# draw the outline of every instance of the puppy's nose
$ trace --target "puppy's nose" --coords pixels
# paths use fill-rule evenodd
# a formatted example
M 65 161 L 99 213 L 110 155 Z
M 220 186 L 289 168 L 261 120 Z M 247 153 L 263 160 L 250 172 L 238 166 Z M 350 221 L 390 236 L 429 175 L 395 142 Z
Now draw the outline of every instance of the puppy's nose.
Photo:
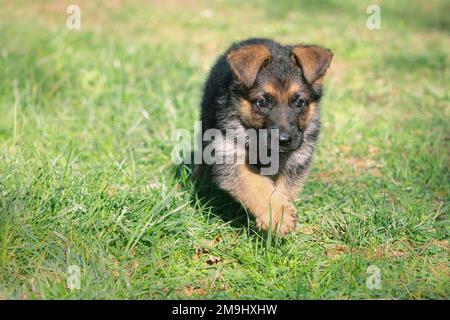
M 284 145 L 289 144 L 292 140 L 291 135 L 290 137 L 289 133 L 285 132 L 280 132 L 279 136 L 279 140 L 280 144 Z

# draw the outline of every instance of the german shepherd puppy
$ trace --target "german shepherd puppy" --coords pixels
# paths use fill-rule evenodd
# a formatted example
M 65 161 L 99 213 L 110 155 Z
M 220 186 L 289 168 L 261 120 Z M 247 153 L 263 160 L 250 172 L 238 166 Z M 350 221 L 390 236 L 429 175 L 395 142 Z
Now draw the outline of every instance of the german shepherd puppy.
M 221 137 L 216 137 L 209 142 L 202 142 L 201 150 L 213 146 L 216 154 L 234 155 L 239 151 L 243 152 L 247 161 L 249 157 L 249 138 L 243 134 L 248 128 L 275 130 L 276 134 L 268 135 L 277 137 L 277 149 L 266 145 L 269 154 L 276 151 L 278 167 L 275 173 L 265 175 L 260 172 L 263 167 L 259 160 L 255 163 L 224 162 L 196 165 L 195 176 L 205 178 L 205 173 L 212 176 L 214 182 L 244 206 L 255 216 L 257 227 L 265 231 L 271 229 L 273 233 L 283 236 L 294 230 L 298 218 L 292 202 L 296 197 L 308 172 L 319 133 L 320 125 L 320 108 L 319 104 L 322 94 L 322 81 L 332 59 L 332 51 L 316 45 L 282 45 L 270 39 L 249 39 L 232 45 L 217 61 L 213 67 L 204 88 L 201 116 L 203 135 L 209 128 L 221 132 Z M 237 132 L 238 138 L 245 142 L 236 148 L 230 148 L 225 142 L 229 140 L 225 135 L 229 128 Z

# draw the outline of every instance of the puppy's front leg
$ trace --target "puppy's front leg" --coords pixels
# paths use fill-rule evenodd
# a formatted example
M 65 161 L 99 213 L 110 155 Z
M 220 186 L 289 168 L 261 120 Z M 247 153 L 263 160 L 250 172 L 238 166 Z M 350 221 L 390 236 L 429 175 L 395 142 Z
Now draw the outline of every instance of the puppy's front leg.
M 294 201 L 297 197 L 300 190 L 302 186 L 302 180 L 299 179 L 297 180 L 290 178 L 283 173 L 277 178 L 277 179 L 275 183 L 275 188 L 281 193 L 288 197 L 289 201 Z
M 232 196 L 243 204 L 255 217 L 258 228 L 267 231 L 271 225 L 272 231 L 278 235 L 282 236 L 292 231 L 295 227 L 297 217 L 295 209 L 289 201 L 289 197 L 276 189 L 272 180 L 255 172 L 252 168 L 245 164 L 234 164 L 232 165 L 221 165 L 217 167 L 218 171 L 216 177 L 219 186 L 229 192 Z

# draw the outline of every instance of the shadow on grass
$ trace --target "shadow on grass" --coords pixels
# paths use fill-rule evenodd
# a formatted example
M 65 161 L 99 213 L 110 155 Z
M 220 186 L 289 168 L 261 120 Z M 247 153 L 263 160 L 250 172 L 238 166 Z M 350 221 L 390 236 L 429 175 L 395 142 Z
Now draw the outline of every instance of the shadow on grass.
M 189 164 L 181 164 L 176 167 L 176 177 L 183 181 L 183 187 L 188 190 L 192 185 L 191 200 L 198 208 L 209 209 L 211 213 L 219 217 L 225 222 L 229 222 L 231 227 L 238 228 L 243 228 L 248 229 L 249 222 L 249 218 L 247 213 L 240 203 L 237 202 L 226 192 L 217 187 L 213 181 L 210 170 L 205 171 L 200 180 L 193 175 L 195 165 Z

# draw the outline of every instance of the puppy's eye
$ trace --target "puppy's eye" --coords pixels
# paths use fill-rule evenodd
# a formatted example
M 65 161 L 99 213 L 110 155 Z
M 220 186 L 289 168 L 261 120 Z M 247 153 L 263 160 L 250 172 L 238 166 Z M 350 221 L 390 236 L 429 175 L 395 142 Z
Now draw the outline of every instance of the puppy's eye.
M 306 106 L 306 102 L 299 96 L 297 97 L 296 97 L 293 103 L 296 108 L 302 109 Z
M 269 101 L 265 98 L 261 98 L 256 101 L 256 105 L 261 108 L 267 108 L 269 105 Z

